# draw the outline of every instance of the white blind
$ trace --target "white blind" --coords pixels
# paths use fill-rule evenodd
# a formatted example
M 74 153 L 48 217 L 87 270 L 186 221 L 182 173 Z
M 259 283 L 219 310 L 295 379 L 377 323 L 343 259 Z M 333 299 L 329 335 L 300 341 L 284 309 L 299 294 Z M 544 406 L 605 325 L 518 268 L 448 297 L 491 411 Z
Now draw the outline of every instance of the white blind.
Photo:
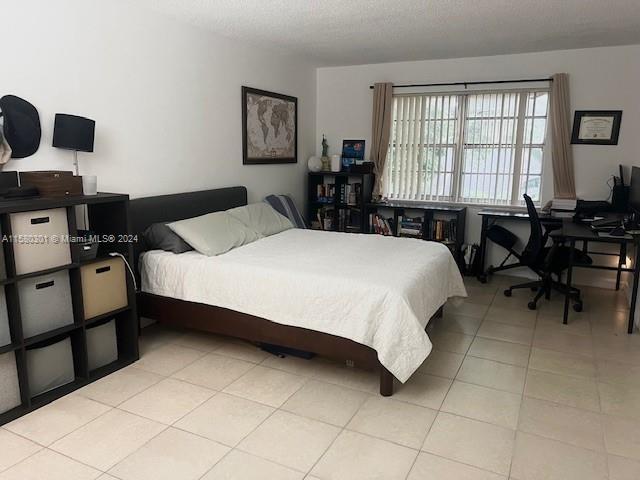
M 529 193 L 536 202 L 540 197 L 542 173 L 542 155 L 545 139 L 548 91 L 537 90 L 502 91 L 444 94 L 422 94 L 398 95 L 394 97 L 392 131 L 384 178 L 384 195 L 392 199 L 499 204 L 521 204 L 521 193 Z

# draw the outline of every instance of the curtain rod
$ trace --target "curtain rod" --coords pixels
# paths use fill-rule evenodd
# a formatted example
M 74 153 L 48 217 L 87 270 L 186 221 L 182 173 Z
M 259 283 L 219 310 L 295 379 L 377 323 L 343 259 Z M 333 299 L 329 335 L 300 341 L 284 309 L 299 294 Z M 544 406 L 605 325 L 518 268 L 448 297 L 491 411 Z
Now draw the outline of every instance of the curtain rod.
M 513 83 L 521 83 L 542 82 L 544 81 L 553 82 L 553 78 L 536 78 L 534 79 L 526 79 L 506 80 L 484 81 L 455 82 L 449 83 L 439 83 L 417 84 L 394 85 L 393 88 L 401 88 L 424 87 L 449 86 L 463 86 L 466 88 L 470 85 L 496 84 Z M 373 89 L 374 85 L 370 85 L 369 88 Z

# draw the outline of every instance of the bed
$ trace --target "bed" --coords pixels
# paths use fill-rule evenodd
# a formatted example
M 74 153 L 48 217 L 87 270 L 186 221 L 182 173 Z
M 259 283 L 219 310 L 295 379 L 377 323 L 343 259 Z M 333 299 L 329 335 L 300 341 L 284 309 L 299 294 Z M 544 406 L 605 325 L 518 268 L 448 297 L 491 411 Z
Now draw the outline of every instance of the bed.
M 138 301 L 140 315 L 164 323 L 231 336 L 259 343 L 275 344 L 312 352 L 340 360 L 348 360 L 361 367 L 380 370 L 380 393 L 385 396 L 393 394 L 393 378 L 405 382 L 430 353 L 432 346 L 425 329 L 430 320 L 440 314 L 447 298 L 467 295 L 456 264 L 446 247 L 437 243 L 377 236 L 293 229 L 270 236 L 215 257 L 208 257 L 195 252 L 176 254 L 157 250 L 145 251 L 144 243 L 138 244 L 135 255 L 142 288 Z M 132 231 L 139 233 L 152 223 L 173 221 L 247 204 L 247 195 L 244 186 L 131 200 Z

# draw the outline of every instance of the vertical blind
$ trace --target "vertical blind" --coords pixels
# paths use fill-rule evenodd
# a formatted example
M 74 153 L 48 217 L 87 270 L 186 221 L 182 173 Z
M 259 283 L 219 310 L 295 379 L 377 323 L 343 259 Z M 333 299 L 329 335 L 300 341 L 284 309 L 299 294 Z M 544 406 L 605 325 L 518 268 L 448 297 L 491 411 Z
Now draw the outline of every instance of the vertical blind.
M 540 200 L 543 152 L 547 117 L 548 91 L 539 89 L 513 91 L 469 92 L 449 94 L 414 94 L 394 96 L 392 130 L 384 176 L 383 193 L 388 198 L 394 199 L 496 204 L 520 204 L 522 193 L 528 193 L 536 201 Z

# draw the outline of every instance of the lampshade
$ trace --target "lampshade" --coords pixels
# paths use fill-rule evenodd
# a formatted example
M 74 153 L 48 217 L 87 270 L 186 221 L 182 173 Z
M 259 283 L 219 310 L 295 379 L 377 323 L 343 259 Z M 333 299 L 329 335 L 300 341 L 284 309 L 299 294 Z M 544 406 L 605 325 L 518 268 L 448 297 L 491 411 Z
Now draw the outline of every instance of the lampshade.
M 55 117 L 53 140 L 53 147 L 86 152 L 93 152 L 94 144 L 95 121 L 90 119 L 79 116 L 57 113 Z

